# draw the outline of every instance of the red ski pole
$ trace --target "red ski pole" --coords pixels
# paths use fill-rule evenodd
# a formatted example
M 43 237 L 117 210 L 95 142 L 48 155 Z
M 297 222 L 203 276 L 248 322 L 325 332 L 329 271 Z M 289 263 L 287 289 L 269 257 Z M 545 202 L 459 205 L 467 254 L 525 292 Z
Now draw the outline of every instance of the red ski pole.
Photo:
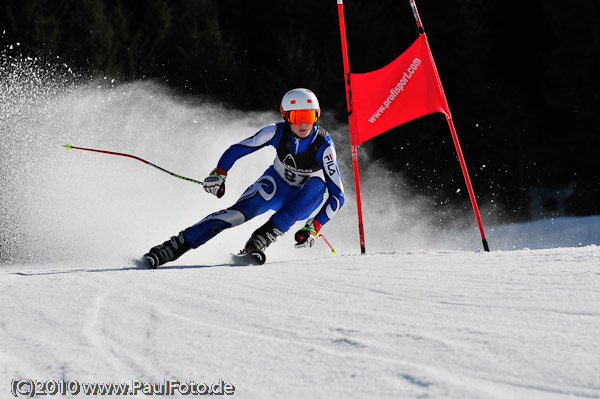
M 319 237 L 323 238 L 323 239 L 327 245 L 328 245 L 331 250 L 332 255 L 337 253 L 337 249 L 332 246 L 329 242 L 324 235 L 320 234 L 319 233 Z
M 100 153 L 120 156 L 132 158 L 136 160 L 140 161 L 155 168 L 172 176 L 188 181 L 201 185 L 204 184 L 200 181 L 189 178 L 176 174 L 143 159 L 133 155 L 115 152 L 95 149 L 80 147 L 73 146 L 69 144 L 63 146 L 68 150 L 73 149 L 82 150 Z

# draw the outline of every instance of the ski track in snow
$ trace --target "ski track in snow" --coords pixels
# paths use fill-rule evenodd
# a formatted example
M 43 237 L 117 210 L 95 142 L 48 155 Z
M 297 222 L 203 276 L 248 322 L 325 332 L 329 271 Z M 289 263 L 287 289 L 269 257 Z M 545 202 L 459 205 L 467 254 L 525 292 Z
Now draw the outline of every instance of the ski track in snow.
M 234 397 L 339 398 L 387 397 L 410 398 L 600 398 L 600 247 L 590 247 L 482 253 L 455 251 L 427 251 L 319 257 L 303 261 L 275 261 L 259 267 L 240 267 L 185 264 L 185 259 L 155 271 L 141 269 L 125 264 L 101 268 L 83 265 L 16 265 L 0 268 L 3 304 L 0 331 L 1 374 L 0 393 L 7 394 L 11 378 L 64 379 L 92 382 L 140 380 L 150 382 L 172 379 L 216 382 L 221 378 L 237 387 Z

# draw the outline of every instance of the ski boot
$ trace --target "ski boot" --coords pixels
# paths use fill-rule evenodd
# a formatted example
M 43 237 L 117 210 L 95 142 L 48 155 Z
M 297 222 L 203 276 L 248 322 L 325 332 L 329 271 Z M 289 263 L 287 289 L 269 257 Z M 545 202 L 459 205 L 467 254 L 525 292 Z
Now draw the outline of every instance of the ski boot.
M 143 261 L 149 268 L 154 269 L 166 263 L 177 259 L 186 252 L 191 249 L 191 246 L 185 241 L 182 230 L 178 236 L 174 236 L 163 243 L 152 248 L 148 253 L 143 256 Z
M 233 255 L 233 263 L 237 265 L 261 265 L 265 263 L 266 257 L 263 250 L 267 248 L 271 243 L 275 242 L 277 237 L 283 235 L 283 232 L 276 228 L 270 220 L 267 223 L 255 231 L 245 245 L 244 249 L 240 251 L 238 255 Z
M 250 238 L 245 245 L 243 252 L 248 253 L 255 251 L 263 251 L 271 244 L 275 242 L 278 236 L 285 234 L 275 227 L 273 223 L 269 219 L 269 221 L 259 228 L 255 230 Z

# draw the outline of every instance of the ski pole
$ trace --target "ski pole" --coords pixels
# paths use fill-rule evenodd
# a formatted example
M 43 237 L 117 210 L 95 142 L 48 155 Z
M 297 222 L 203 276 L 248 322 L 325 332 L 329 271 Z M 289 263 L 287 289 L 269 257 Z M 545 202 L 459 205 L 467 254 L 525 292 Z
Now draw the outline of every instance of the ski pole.
M 82 150 L 101 153 L 120 156 L 132 158 L 136 160 L 140 161 L 155 168 L 172 176 L 188 181 L 198 184 L 202 185 L 203 183 L 199 181 L 186 177 L 176 174 L 154 164 L 143 159 L 133 155 L 102 150 L 73 146 L 69 144 L 63 145 L 67 150 L 74 149 Z
M 323 234 L 319 234 L 319 237 L 323 238 L 323 239 L 327 245 L 328 245 L 331 250 L 332 255 L 337 253 L 337 249 L 333 247 L 332 246 Z

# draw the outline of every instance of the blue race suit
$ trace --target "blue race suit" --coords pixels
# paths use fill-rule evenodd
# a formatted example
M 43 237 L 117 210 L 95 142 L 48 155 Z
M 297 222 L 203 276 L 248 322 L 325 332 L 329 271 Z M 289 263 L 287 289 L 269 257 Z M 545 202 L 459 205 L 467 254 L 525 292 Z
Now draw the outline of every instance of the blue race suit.
M 307 218 L 321 205 L 320 209 L 314 218 L 323 226 L 332 219 L 344 203 L 344 191 L 336 155 L 334 144 L 327 131 L 316 124 L 307 138 L 299 138 L 292 133 L 289 124 L 281 122 L 264 127 L 253 136 L 229 147 L 219 160 L 217 167 L 228 171 L 238 159 L 269 145 L 275 147 L 277 152 L 274 162 L 255 183 L 244 192 L 235 204 L 228 208 L 209 215 L 196 224 L 184 230 L 184 238 L 195 249 L 209 240 L 224 229 L 241 224 L 269 210 L 276 210 L 269 220 L 282 232 L 287 232 L 296 221 Z M 323 203 L 323 198 L 327 191 L 329 196 Z

